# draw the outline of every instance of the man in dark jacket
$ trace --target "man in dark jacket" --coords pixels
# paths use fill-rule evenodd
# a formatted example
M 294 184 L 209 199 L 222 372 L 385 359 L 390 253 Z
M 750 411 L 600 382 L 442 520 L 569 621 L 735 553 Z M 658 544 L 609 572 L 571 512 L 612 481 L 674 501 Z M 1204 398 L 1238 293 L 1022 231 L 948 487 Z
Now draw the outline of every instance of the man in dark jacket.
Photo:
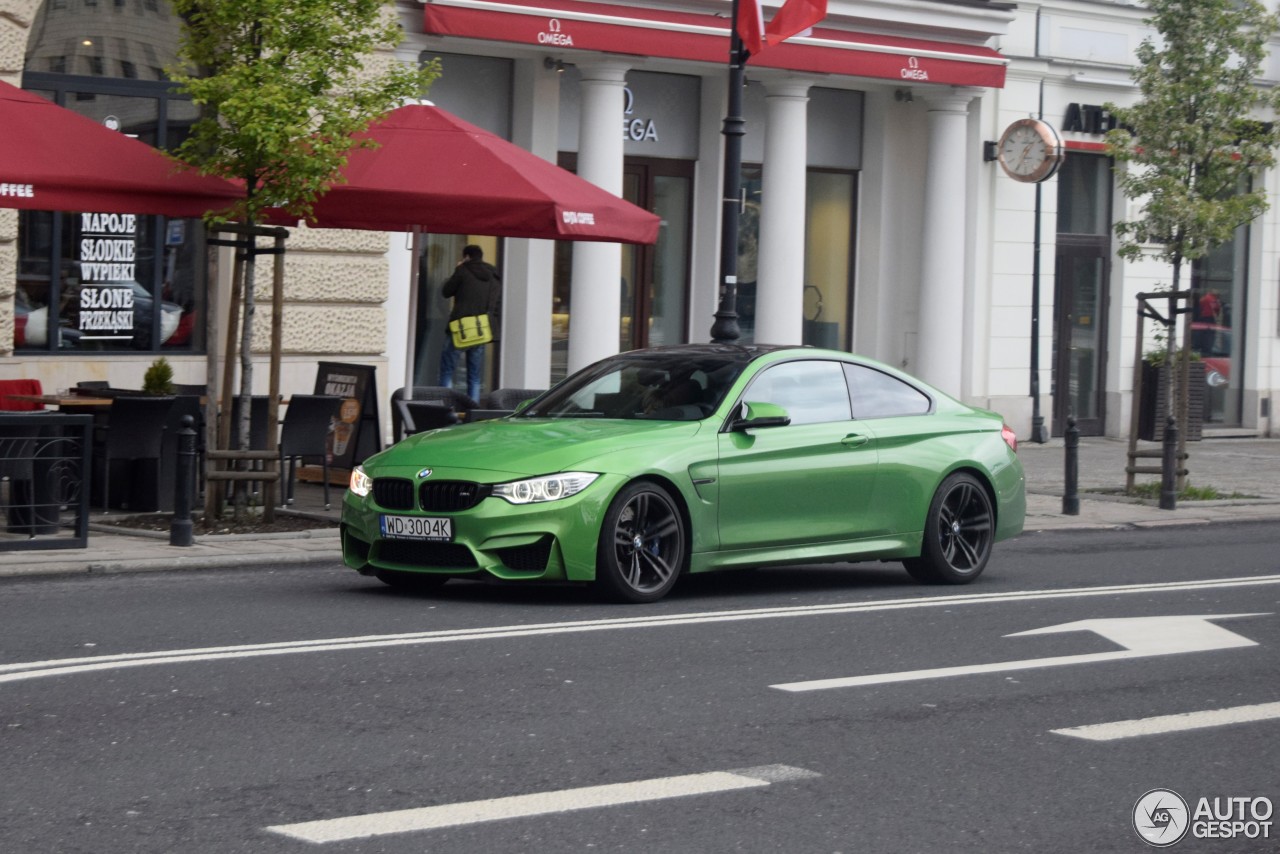
M 454 299 L 449 320 L 489 313 L 491 324 L 501 299 L 501 278 L 495 267 L 483 261 L 483 250 L 478 245 L 467 245 L 463 250 L 463 257 L 449 279 L 443 284 L 443 297 Z M 480 396 L 484 364 L 485 345 L 465 348 L 467 391 L 469 397 L 478 402 Z M 440 363 L 440 385 L 452 388 L 458 353 L 451 336 L 446 329 L 445 342 Z

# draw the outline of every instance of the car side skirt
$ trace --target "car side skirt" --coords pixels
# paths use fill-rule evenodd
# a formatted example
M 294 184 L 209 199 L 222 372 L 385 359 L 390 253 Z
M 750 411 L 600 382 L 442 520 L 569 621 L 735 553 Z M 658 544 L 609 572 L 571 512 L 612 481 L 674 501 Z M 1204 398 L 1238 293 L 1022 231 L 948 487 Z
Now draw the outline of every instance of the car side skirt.
M 897 559 L 919 555 L 924 532 L 918 531 L 886 536 L 881 536 L 808 545 L 791 544 L 787 546 L 697 553 L 691 556 L 689 572 L 694 573 L 737 568 L 869 560 Z

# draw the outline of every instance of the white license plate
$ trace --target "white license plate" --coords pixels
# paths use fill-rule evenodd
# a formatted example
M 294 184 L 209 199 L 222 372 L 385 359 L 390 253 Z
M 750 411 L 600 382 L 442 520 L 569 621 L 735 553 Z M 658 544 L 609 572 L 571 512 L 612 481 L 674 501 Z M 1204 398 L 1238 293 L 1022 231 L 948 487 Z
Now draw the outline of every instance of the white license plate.
M 453 537 L 452 519 L 444 517 L 426 517 L 383 515 L 380 518 L 381 535 L 385 538 L 418 539 L 424 540 L 451 541 Z

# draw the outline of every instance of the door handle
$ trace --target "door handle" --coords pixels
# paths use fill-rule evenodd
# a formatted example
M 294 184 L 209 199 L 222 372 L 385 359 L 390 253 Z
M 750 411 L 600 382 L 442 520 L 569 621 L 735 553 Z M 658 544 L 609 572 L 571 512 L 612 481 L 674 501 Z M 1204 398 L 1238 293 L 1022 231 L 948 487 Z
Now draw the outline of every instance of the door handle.
M 841 440 L 841 444 L 847 447 L 858 447 L 867 444 L 870 440 L 869 436 L 858 434 L 849 434 Z

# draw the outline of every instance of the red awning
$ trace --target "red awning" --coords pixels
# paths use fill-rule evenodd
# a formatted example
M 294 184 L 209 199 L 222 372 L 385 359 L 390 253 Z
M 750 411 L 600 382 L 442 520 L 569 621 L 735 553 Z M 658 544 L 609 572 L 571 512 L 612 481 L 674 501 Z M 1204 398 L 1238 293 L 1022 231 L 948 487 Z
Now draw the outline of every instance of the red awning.
M 424 33 L 524 44 L 547 49 L 574 49 L 719 63 L 727 63 L 730 20 L 725 16 L 613 5 L 575 0 L 536 0 L 527 4 L 502 0 L 426 0 L 424 16 Z M 1000 88 L 1004 84 L 1007 59 L 987 47 L 815 28 L 810 36 L 797 36 L 750 59 L 751 66 L 894 80 L 904 84 L 925 83 Z

